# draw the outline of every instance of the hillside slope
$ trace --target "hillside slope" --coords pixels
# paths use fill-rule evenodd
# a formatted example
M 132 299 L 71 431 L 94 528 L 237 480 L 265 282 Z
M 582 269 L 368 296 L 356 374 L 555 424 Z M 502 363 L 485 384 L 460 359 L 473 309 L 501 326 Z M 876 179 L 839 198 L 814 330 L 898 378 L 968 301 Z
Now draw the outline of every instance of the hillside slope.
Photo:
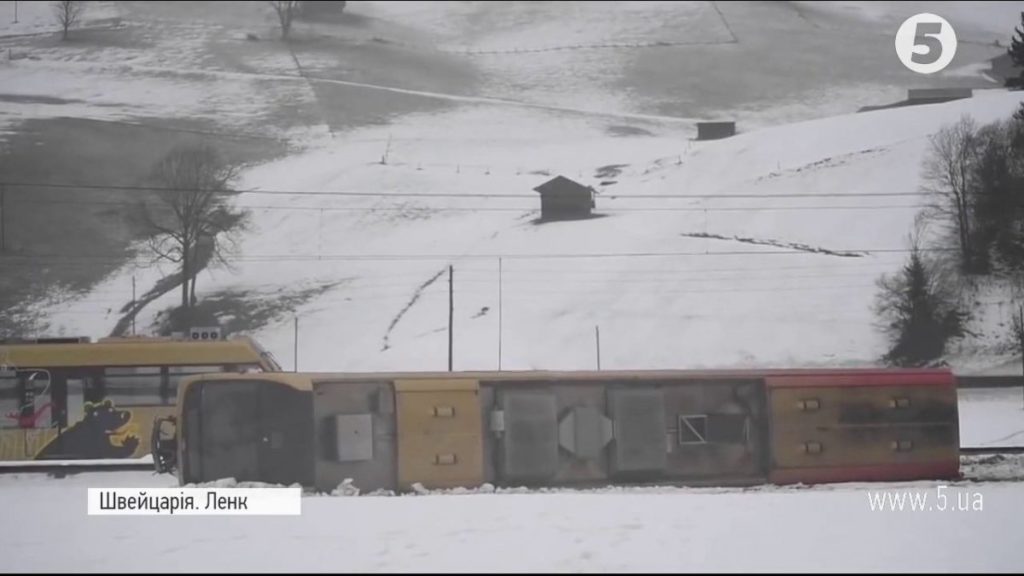
M 293 365 L 294 315 L 299 314 L 300 367 L 310 369 L 447 368 L 447 266 L 455 267 L 455 367 L 492 368 L 505 368 L 596 366 L 596 329 L 600 329 L 602 368 L 872 363 L 885 348 L 869 311 L 877 277 L 900 266 L 917 206 L 920 163 L 927 135 L 967 110 L 983 121 L 1007 115 L 1019 96 L 980 89 L 991 85 L 978 68 L 1003 49 L 1017 3 L 941 4 L 963 41 L 949 72 L 923 78 L 902 68 L 892 52 L 891 29 L 916 9 L 914 3 L 575 3 L 352 2 L 338 18 L 296 21 L 292 43 L 277 42 L 274 15 L 264 3 L 180 3 L 100 2 L 68 42 L 60 42 L 40 5 L 24 7 L 21 24 L 0 24 L 0 45 L 9 55 L 0 66 L 0 172 L 19 185 L 6 188 L 13 256 L 0 262 L 11 274 L 0 275 L 0 307 L 39 322 L 39 331 L 102 337 L 125 325 L 134 280 L 142 296 L 174 269 L 156 265 L 140 250 L 126 262 L 122 254 L 134 239 L 123 207 L 159 156 L 180 142 L 209 141 L 246 168 L 240 202 L 255 213 L 232 270 L 204 270 L 198 283 L 204 306 L 233 332 L 254 332 L 288 365 Z M 532 188 L 558 173 L 599 187 L 598 219 L 533 225 L 539 203 Z M 953 351 L 958 361 L 980 371 L 1008 363 L 998 336 L 1008 300 L 996 288 L 980 296 L 979 337 Z M 972 101 L 851 115 L 859 106 L 897 101 L 908 87 L 964 85 L 980 88 Z M 693 143 L 695 119 L 721 116 L 739 119 L 740 136 L 719 142 Z M 174 290 L 148 304 L 135 325 L 142 332 L 158 331 L 177 294 Z M 40 295 L 33 315 L 20 298 Z M 64 234 L 38 234 L 52 226 Z
M 651 136 L 608 136 L 606 124 L 550 112 L 473 107 L 410 118 L 399 127 L 358 129 L 327 148 L 257 166 L 245 174 L 246 193 L 238 201 L 254 211 L 256 226 L 243 242 L 234 272 L 213 270 L 200 275 L 200 293 L 212 299 L 284 304 L 256 334 L 287 367 L 293 365 L 293 311 L 299 315 L 299 367 L 305 370 L 437 369 L 447 368 L 448 266 L 454 266 L 454 353 L 456 370 L 498 368 L 499 256 L 501 261 L 501 367 L 507 369 L 596 367 L 595 326 L 600 328 L 602 368 L 667 368 L 873 364 L 886 348 L 870 311 L 878 275 L 896 270 L 906 258 L 906 238 L 921 201 L 916 194 L 928 134 L 967 113 L 984 122 L 1010 115 L 1024 95 L 996 90 L 959 102 L 843 116 L 766 129 L 715 142 L 694 142 L 676 128 L 647 124 Z M 601 188 L 596 207 L 602 218 L 534 225 L 540 203 L 531 189 L 549 176 L 561 174 Z M 146 287 L 160 277 L 157 268 L 128 268 L 102 285 L 89 297 L 52 312 L 67 333 L 108 332 L 118 315 L 87 315 L 103 303 L 126 302 L 133 274 Z M 175 305 L 176 292 L 148 307 L 138 326 L 149 327 L 160 309 Z M 386 165 L 379 162 L 388 135 L 393 138 Z M 339 192 L 378 193 L 382 196 L 338 196 Z M 983 341 L 972 361 L 989 354 Z

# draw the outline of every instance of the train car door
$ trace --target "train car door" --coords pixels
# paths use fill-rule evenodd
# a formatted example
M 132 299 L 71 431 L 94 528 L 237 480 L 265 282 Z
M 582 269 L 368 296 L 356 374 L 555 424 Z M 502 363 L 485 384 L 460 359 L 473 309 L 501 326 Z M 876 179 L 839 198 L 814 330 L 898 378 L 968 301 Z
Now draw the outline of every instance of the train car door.
M 304 485 L 311 484 L 313 475 L 313 438 L 312 393 L 302 392 L 279 384 L 263 383 L 260 392 L 261 403 L 259 465 L 259 476 L 263 482 L 289 485 L 297 482 Z
M 263 435 L 260 424 L 261 410 L 260 384 L 256 382 L 225 382 L 212 386 L 201 384 L 201 410 L 194 415 L 201 419 L 198 424 L 199 438 L 199 470 L 190 470 L 201 482 L 229 478 L 239 481 L 260 481 L 260 454 Z

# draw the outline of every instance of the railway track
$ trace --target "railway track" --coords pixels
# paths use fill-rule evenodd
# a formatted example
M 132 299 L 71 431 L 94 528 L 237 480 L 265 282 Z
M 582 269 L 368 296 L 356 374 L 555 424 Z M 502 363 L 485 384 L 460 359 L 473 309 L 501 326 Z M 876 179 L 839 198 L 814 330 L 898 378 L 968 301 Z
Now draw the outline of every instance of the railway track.
M 1020 376 L 978 376 L 956 375 L 957 387 L 961 389 L 984 388 L 1020 388 L 1024 383 L 1024 377 Z
M 156 471 L 152 462 L 134 461 L 122 462 L 81 460 L 83 461 L 65 461 L 50 463 L 44 461 L 0 462 L 0 474 L 23 474 L 28 473 L 45 474 L 55 477 L 61 477 L 83 473 L 106 472 L 145 471 Z
M 24 474 L 28 473 L 43 474 L 58 478 L 85 473 L 108 472 L 156 472 L 153 463 L 146 461 L 138 461 L 120 462 L 108 460 L 102 461 L 83 460 L 81 461 L 64 461 L 49 463 L 44 461 L 0 462 L 0 474 Z M 960 447 L 960 456 L 1012 455 L 1024 454 L 1024 446 L 1015 446 L 1011 447 Z
M 1010 454 L 1024 454 L 1024 447 L 1016 446 L 1014 447 L 960 447 L 960 454 L 966 456 L 981 455 Z

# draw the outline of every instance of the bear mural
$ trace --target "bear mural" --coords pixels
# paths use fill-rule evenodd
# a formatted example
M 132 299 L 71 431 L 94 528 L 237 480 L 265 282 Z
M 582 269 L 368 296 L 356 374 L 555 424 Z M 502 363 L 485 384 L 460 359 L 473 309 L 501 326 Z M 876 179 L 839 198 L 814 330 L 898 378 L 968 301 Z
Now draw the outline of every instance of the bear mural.
M 131 458 L 139 444 L 139 438 L 130 434 L 123 434 L 123 430 L 132 418 L 130 411 L 117 409 L 110 399 L 97 403 L 86 403 L 84 407 L 85 413 L 84 417 L 62 432 L 41 448 L 35 456 L 35 460 L 68 458 L 85 459 Z M 118 437 L 123 439 L 118 443 L 114 444 Z

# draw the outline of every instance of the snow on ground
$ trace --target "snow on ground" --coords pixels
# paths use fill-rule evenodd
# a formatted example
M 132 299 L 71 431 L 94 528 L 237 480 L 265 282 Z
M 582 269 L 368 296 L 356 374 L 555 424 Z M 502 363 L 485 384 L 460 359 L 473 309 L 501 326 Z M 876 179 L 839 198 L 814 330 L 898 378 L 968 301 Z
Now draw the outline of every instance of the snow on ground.
M 707 118 L 735 119 L 745 129 L 851 112 L 861 107 L 903 100 L 909 88 L 958 86 L 986 88 L 994 85 L 984 74 L 990 60 L 1003 53 L 1023 3 L 935 3 L 927 6 L 950 21 L 962 41 L 949 73 L 925 77 L 908 72 L 896 59 L 892 40 L 902 20 L 922 10 L 919 3 L 848 2 L 838 6 L 820 2 L 778 3 L 652 2 L 437 3 L 401 2 L 363 2 L 352 11 L 372 18 L 399 23 L 426 34 L 434 48 L 466 55 L 482 70 L 485 94 L 562 105 L 586 103 L 588 108 Z
M 893 571 L 1014 571 L 1024 562 L 1017 519 L 1024 502 L 1024 483 L 1010 482 L 940 484 L 929 482 L 876 485 L 851 484 L 815 488 L 695 489 L 669 488 L 515 493 L 433 494 L 396 497 L 304 497 L 301 517 L 193 517 L 86 516 L 87 487 L 122 488 L 174 487 L 173 478 L 142 473 L 76 475 L 60 480 L 30 475 L 0 476 L 5 568 L 16 571 L 199 571 L 488 572 Z M 872 510 L 871 497 L 915 495 L 937 508 L 945 496 L 948 510 Z
M 0 5 L 0 36 L 43 34 L 57 34 L 60 30 L 52 2 L 44 1 L 25 1 L 1 0 Z M 101 25 L 105 22 L 119 15 L 115 2 L 93 1 L 88 4 L 79 17 L 79 26 L 87 28 Z
M 792 3 L 812 12 L 829 13 L 847 18 L 863 19 L 895 30 L 906 19 L 918 13 L 926 12 L 940 15 L 953 25 L 959 42 L 968 42 L 988 44 L 998 40 L 1005 46 L 1009 45 L 1014 26 L 1020 22 L 1021 3 L 1017 2 L 993 1 L 980 1 L 967 3 L 947 1 L 930 1 L 926 3 L 910 1 L 882 2 L 844 1 L 826 2 L 813 2 L 802 1 Z
M 1018 387 L 1008 388 L 976 389 L 960 389 L 958 407 L 960 419 L 960 446 L 965 447 L 1007 447 L 1024 445 L 1024 392 Z
M 230 132 L 284 138 L 307 131 L 290 132 L 272 122 L 269 102 L 276 99 L 300 102 L 313 100 L 308 86 L 298 78 L 278 77 L 269 79 L 256 75 L 221 73 L 213 76 L 200 72 L 183 76 L 178 71 L 129 66 L 77 64 L 54 62 L 39 63 L 23 61 L 0 62 L 0 75 L 3 79 L 0 113 L 0 135 L 15 131 L 22 121 L 34 118 L 77 117 L 100 120 L 131 121 L 138 119 L 187 117 L 192 121 L 204 122 L 211 128 L 215 125 Z M 258 131 L 252 129 L 254 121 L 260 118 L 268 120 Z
M 717 142 L 692 142 L 671 127 L 655 128 L 657 136 L 609 136 L 607 122 L 525 109 L 464 106 L 449 113 L 408 117 L 400 126 L 366 128 L 338 137 L 331 146 L 253 168 L 246 173 L 240 203 L 254 210 L 255 226 L 242 245 L 235 272 L 214 269 L 199 276 L 203 294 L 250 287 L 264 292 L 343 282 L 299 310 L 301 370 L 444 369 L 447 361 L 447 265 L 455 268 L 455 369 L 496 369 L 498 357 L 498 259 L 501 255 L 502 368 L 591 368 L 596 365 L 595 326 L 600 327 L 602 367 L 612 369 L 875 364 L 886 346 L 871 313 L 878 275 L 897 270 L 905 258 L 906 239 L 921 201 L 919 197 L 840 197 L 844 193 L 913 193 L 918 189 L 921 160 L 929 134 L 967 112 L 984 122 L 1009 115 L 1023 96 L 995 90 L 965 101 L 844 116 L 757 131 Z M 600 188 L 596 219 L 533 225 L 540 204 L 531 189 L 557 173 Z M 291 310 L 255 334 L 287 368 L 294 364 Z M 113 294 L 127 294 L 134 273 L 143 287 L 154 284 L 160 272 L 127 269 L 99 287 L 91 298 L 109 301 Z M 66 333 L 100 334 L 117 320 L 62 313 L 58 306 L 52 316 Z M 258 194 L 282 190 L 425 195 L 388 198 Z M 146 309 L 143 326 L 178 296 L 172 292 Z M 597 169 L 615 164 L 622 173 L 597 177 Z M 800 248 L 857 252 L 851 255 L 804 252 Z M 88 299 L 70 304 L 77 311 L 98 305 Z M 700 199 L 692 195 L 743 195 L 738 198 Z M 387 165 L 379 161 L 392 138 Z M 711 234 L 721 238 L 693 238 L 682 234 Z

